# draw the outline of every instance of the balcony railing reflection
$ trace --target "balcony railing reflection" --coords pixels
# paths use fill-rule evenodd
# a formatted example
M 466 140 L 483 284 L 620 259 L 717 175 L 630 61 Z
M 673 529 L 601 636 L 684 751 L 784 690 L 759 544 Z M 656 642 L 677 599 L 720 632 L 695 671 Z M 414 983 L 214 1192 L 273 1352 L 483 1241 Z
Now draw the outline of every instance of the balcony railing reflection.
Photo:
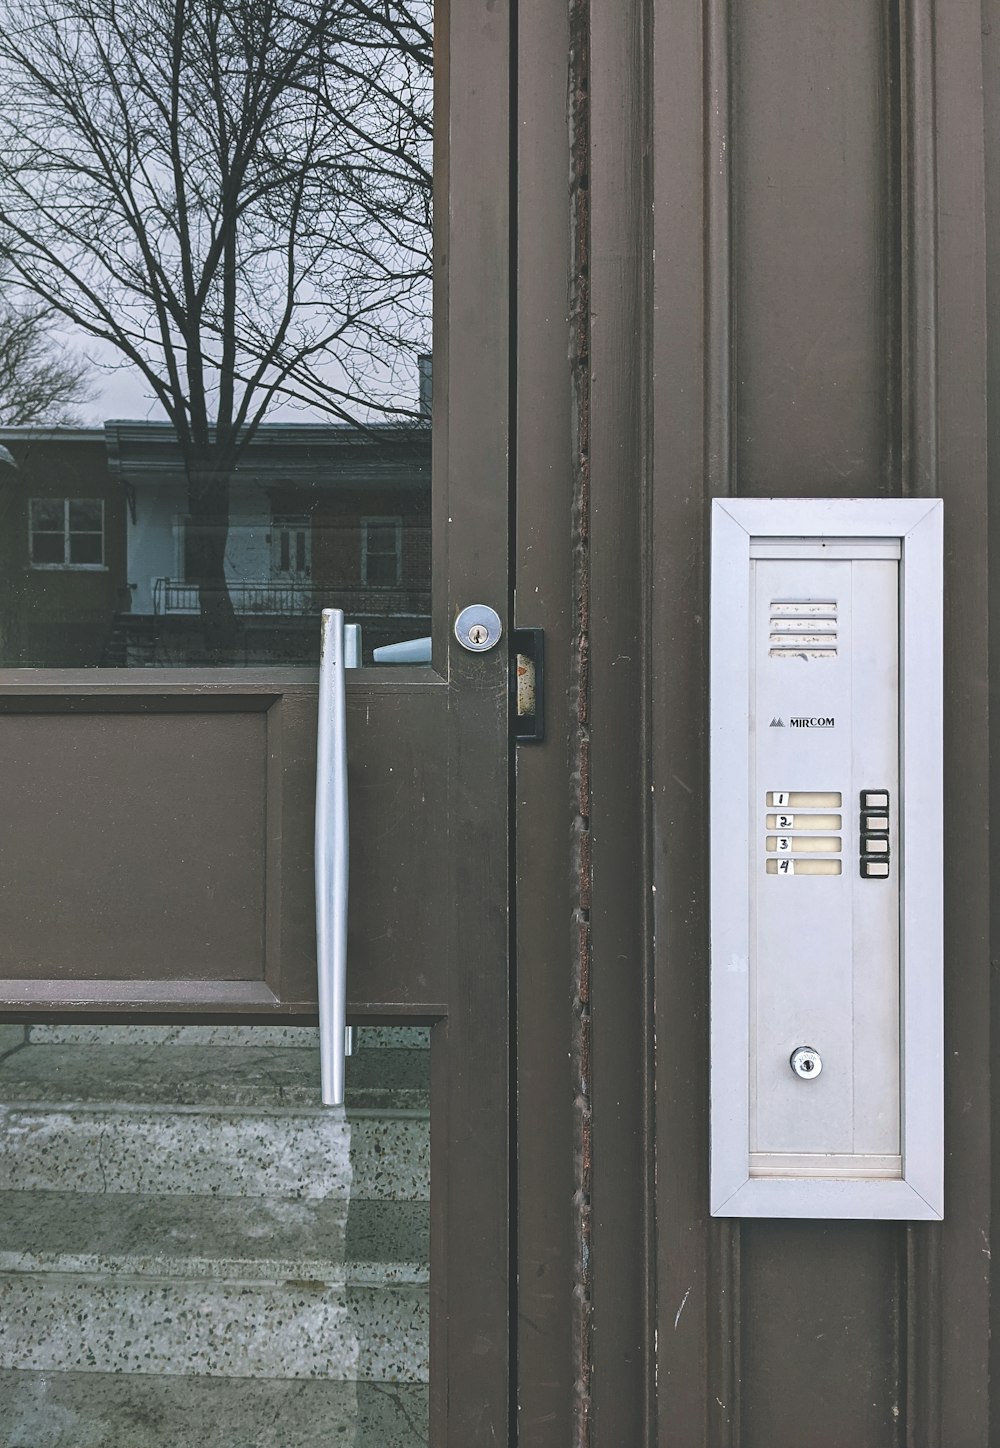
M 384 588 L 362 587 L 346 588 L 305 582 L 268 580 L 229 582 L 228 589 L 235 613 L 240 617 L 294 618 L 311 616 L 326 608 L 340 608 L 349 616 L 397 618 L 423 617 L 430 612 L 430 590 L 426 588 Z M 158 616 L 197 615 L 199 608 L 199 592 L 197 584 L 168 578 L 157 578 L 153 590 L 154 614 Z

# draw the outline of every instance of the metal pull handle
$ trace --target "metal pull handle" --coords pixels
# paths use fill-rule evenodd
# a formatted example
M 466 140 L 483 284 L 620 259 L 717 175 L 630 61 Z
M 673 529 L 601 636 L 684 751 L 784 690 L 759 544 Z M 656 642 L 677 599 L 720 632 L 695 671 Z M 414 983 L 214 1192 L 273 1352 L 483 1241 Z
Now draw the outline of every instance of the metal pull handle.
M 335 1106 L 344 1104 L 345 1057 L 350 1051 L 349 1031 L 346 1025 L 346 989 L 349 855 L 345 670 L 348 665 L 348 646 L 353 644 L 351 664 L 356 665 L 360 654 L 359 629 L 345 628 L 342 610 L 322 610 L 318 717 L 315 831 L 315 880 L 322 1103 Z

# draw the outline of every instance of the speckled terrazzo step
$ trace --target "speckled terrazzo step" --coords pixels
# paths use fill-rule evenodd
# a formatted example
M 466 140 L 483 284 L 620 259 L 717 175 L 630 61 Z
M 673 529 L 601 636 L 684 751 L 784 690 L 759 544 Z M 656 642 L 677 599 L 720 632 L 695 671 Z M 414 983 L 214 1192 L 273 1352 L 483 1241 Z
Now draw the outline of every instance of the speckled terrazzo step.
M 280 1283 L 291 1280 L 367 1286 L 427 1283 L 429 1275 L 429 1210 L 427 1202 L 279 1200 L 216 1197 L 80 1196 L 72 1192 L 0 1192 L 0 1272 L 153 1276 L 204 1280 L 223 1279 Z
M 429 1151 L 430 1124 L 425 1112 L 306 1110 L 262 1113 L 90 1106 L 67 1107 L 0 1106 L 0 1190 L 66 1190 L 86 1194 L 105 1193 L 315 1198 L 350 1197 L 372 1200 L 428 1200 L 430 1178 Z
M 427 1388 L 419 1384 L 380 1384 L 310 1380 L 234 1380 L 218 1378 L 0 1371 L 0 1402 L 3 1406 L 0 1440 L 5 1448 L 360 1448 L 427 1448 Z
M 67 1042 L 30 1039 L 29 1044 L 0 1058 L 0 1102 L 69 1104 L 127 1103 L 131 1105 L 211 1106 L 226 1111 L 320 1106 L 319 1047 L 225 1045 L 181 1040 Z M 384 1047 L 361 1050 L 347 1062 L 347 1088 L 350 1105 L 375 1109 L 428 1109 L 429 1051 L 423 1049 Z
M 428 1295 L 424 1286 L 394 1285 L 375 1287 L 333 1285 L 309 1280 L 272 1284 L 42 1273 L 0 1274 L 0 1367 L 32 1370 L 188 1374 L 230 1377 L 330 1378 L 348 1381 L 425 1381 L 427 1377 Z
M 0 1057 L 23 1047 L 27 1038 L 27 1028 L 23 1026 L 6 1024 L 0 1024 Z
M 357 1448 L 425 1448 L 428 1335 L 429 1032 L 416 1027 L 367 1028 L 348 1067 L 348 1108 L 320 1107 L 316 1032 L 284 1027 L 98 1027 L 33 1026 L 0 1049 L 0 1448 L 184 1448 L 253 1448 L 257 1443 L 292 1448 L 341 1442 Z M 178 1405 L 199 1402 L 209 1421 Z M 261 1438 L 251 1404 L 270 1426 Z
M 4 1032 L 10 1032 L 13 1041 L 22 1038 L 26 1028 L 31 1044 L 137 1045 L 144 1046 L 160 1044 L 222 1046 L 249 1046 L 318 1048 L 319 1033 L 316 1027 L 256 1025 L 99 1025 L 83 1023 L 66 1024 L 37 1024 L 26 1027 L 0 1027 L 0 1050 L 4 1047 Z M 430 1031 L 425 1027 L 391 1026 L 357 1027 L 356 1038 L 358 1051 L 387 1048 L 406 1049 L 428 1049 Z

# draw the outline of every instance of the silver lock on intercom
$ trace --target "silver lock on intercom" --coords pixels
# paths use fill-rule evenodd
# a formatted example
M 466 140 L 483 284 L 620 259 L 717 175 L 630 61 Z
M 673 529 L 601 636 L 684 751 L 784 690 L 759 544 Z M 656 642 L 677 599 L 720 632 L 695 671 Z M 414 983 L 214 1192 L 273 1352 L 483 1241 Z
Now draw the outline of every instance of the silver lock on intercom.
M 789 1059 L 790 1066 L 794 1074 L 799 1078 L 805 1080 L 815 1080 L 822 1072 L 822 1059 L 819 1053 L 811 1047 L 805 1046 L 800 1046 L 793 1051 Z
M 937 1218 L 942 1214 L 941 852 L 942 580 L 941 505 L 937 500 L 726 500 L 714 504 L 711 615 L 712 671 L 711 847 L 712 851 L 712 1214 L 719 1215 Z

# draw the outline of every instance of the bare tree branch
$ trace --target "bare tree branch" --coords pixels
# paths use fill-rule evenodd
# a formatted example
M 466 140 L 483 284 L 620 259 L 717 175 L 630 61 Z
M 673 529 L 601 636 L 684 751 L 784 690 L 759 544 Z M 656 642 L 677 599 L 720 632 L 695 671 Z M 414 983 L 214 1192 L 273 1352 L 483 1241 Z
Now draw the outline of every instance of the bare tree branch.
M 86 359 L 66 351 L 51 334 L 56 315 L 52 309 L 38 302 L 19 305 L 0 302 L 0 426 L 11 427 L 38 425 L 74 425 L 81 419 L 78 409 L 93 398 L 92 368 Z

